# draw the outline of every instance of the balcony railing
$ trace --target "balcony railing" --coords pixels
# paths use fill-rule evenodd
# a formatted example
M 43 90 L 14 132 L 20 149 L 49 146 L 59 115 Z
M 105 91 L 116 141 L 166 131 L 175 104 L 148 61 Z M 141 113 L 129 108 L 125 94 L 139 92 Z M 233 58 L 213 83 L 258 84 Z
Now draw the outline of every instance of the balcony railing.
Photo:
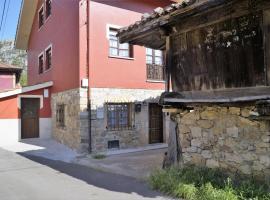
M 163 65 L 149 64 L 147 64 L 147 80 L 160 81 L 164 81 L 165 79 L 165 69 Z

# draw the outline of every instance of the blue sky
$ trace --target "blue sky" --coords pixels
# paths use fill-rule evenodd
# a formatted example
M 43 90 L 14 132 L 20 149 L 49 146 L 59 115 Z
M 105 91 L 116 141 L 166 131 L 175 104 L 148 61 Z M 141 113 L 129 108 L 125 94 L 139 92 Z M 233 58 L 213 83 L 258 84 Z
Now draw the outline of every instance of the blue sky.
M 0 40 L 12 39 L 16 39 L 15 38 L 16 31 L 18 19 L 20 11 L 21 1 L 23 0 L 6 0 L 6 8 L 5 13 L 6 11 L 7 13 L 7 15 L 5 14 L 3 18 L 2 27 L 1 31 L 0 32 Z M 0 22 L 1 22 L 4 5 L 5 0 L 0 0 Z M 7 8 L 8 8 L 8 12 L 7 12 Z M 8 6 L 9 4 L 9 8 Z

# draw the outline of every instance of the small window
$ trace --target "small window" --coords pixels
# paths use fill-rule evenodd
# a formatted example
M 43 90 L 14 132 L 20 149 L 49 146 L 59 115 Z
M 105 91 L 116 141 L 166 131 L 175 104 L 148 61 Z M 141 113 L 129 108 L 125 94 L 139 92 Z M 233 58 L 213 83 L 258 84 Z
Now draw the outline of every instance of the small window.
M 113 141 L 108 141 L 108 149 L 119 149 L 120 145 L 119 144 L 119 140 L 111 140 Z
M 41 56 L 40 54 L 38 60 L 39 74 L 41 74 L 45 71 L 43 70 L 44 66 L 44 55 L 42 52 Z
M 132 108 L 131 104 L 127 103 L 108 103 L 107 106 L 107 129 L 112 130 L 120 130 L 131 129 L 132 127 Z
M 39 11 L 38 13 L 39 27 L 40 29 L 44 24 L 44 7 L 42 6 Z
M 65 127 L 65 105 L 63 104 L 59 104 L 61 105 L 57 105 L 56 114 L 56 122 L 58 127 Z
M 46 70 L 49 70 L 51 68 L 52 64 L 52 47 L 48 47 L 50 48 L 47 48 L 45 52 L 46 56 L 46 68 L 45 66 Z
M 109 31 L 109 42 L 110 52 L 110 56 L 120 57 L 124 57 L 128 58 L 133 57 L 133 50 L 132 46 L 127 43 L 120 44 L 119 39 L 116 37 L 118 30 L 113 28 L 110 28 Z
M 48 18 L 51 14 L 51 2 L 53 1 L 49 0 L 46 0 L 46 4 L 45 2 L 46 8 L 46 18 Z

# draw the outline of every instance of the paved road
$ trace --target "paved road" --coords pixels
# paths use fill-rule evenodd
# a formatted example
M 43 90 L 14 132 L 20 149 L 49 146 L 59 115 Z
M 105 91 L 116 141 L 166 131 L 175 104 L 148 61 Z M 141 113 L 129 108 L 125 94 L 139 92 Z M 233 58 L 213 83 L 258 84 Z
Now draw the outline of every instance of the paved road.
M 157 193 L 149 189 L 147 185 L 136 180 L 128 177 L 101 172 L 82 166 L 56 161 L 49 160 L 42 158 L 30 156 L 24 156 L 6 151 L 7 150 L 0 149 L 0 200 L 131 200 L 164 199 Z

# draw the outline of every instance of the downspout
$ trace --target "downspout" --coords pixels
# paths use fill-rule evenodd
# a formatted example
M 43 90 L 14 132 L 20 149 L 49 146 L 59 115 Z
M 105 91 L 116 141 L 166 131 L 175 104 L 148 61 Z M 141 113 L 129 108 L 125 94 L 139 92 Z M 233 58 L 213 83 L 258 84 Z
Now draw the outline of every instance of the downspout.
M 86 70 L 88 81 L 87 101 L 88 117 L 88 121 L 89 129 L 88 127 L 89 135 L 89 147 L 88 149 L 89 153 L 92 153 L 92 132 L 91 130 L 92 126 L 91 117 L 91 100 L 90 83 L 90 47 L 90 0 L 86 0 L 87 6 L 86 5 L 87 12 L 86 10 L 87 20 L 87 53 L 87 59 Z

